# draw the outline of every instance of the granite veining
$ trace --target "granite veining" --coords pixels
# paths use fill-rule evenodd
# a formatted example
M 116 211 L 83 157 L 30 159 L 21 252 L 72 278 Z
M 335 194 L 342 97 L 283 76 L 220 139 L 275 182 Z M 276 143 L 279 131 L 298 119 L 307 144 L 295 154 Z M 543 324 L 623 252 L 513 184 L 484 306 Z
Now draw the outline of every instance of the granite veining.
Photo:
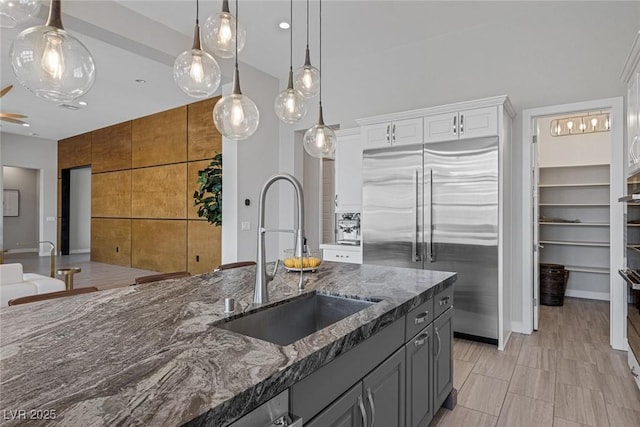
M 79 426 L 121 425 L 160 426 L 224 426 L 287 388 L 377 332 L 453 283 L 456 277 L 454 273 L 326 262 L 314 273 L 306 274 L 307 282 L 303 293 L 314 292 L 372 300 L 380 302 L 287 346 L 280 346 L 222 329 L 215 326 L 259 308 L 252 305 L 255 267 L 248 267 L 52 300 L 0 309 L 0 408 L 3 412 L 1 425 L 50 425 Z M 299 295 L 298 275 L 281 270 L 269 285 L 270 306 Z M 236 298 L 236 313 L 224 314 L 224 297 Z M 46 412 L 54 411 L 55 419 L 41 420 Z M 19 410 L 25 410 L 26 418 L 16 419 Z

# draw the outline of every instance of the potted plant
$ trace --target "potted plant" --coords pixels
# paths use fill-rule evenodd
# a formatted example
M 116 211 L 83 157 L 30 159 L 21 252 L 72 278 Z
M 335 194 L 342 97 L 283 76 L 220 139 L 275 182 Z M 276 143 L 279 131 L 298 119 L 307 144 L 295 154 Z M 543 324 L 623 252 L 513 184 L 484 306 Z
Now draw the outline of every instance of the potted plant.
M 222 222 L 222 153 L 217 153 L 213 158 L 210 164 L 204 169 L 198 172 L 198 189 L 194 194 L 194 206 L 198 207 L 198 216 L 206 218 L 208 222 L 216 226 L 221 226 Z

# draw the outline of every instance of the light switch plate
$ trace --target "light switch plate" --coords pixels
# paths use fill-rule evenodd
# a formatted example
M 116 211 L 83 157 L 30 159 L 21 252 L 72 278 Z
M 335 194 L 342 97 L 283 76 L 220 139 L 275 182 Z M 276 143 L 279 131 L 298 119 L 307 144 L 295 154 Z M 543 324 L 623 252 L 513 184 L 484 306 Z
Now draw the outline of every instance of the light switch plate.
M 242 221 L 241 224 L 241 230 L 244 231 L 249 231 L 251 228 L 250 222 L 248 221 Z

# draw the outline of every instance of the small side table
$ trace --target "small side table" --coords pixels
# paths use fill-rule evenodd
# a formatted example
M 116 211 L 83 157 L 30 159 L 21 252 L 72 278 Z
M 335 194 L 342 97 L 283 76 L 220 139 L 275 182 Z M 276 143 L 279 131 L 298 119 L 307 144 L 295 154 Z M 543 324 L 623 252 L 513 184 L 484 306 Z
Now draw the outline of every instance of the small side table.
M 81 273 L 81 268 L 77 267 L 69 267 L 67 268 L 62 268 L 57 270 L 56 273 L 59 275 L 64 275 L 65 289 L 68 290 L 74 289 L 74 273 Z

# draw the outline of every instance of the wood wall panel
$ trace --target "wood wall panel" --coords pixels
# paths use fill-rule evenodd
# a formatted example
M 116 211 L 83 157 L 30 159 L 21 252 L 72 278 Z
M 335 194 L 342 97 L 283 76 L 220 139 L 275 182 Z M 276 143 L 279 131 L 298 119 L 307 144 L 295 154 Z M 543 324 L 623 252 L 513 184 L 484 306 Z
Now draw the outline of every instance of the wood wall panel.
M 133 219 L 132 224 L 132 267 L 162 272 L 182 271 L 186 269 L 187 220 L 139 220 Z
M 91 136 L 90 132 L 61 140 L 58 143 L 58 178 L 61 178 L 61 170 L 77 167 L 91 165 Z
M 200 221 L 188 220 L 188 238 L 187 269 L 192 274 L 198 274 L 211 271 L 221 264 L 221 227 L 212 225 L 205 221 Z
M 188 161 L 207 159 L 212 159 L 216 152 L 222 152 L 222 137 L 214 125 L 212 112 L 216 103 L 221 97 L 216 97 L 188 105 Z
M 132 121 L 132 168 L 183 162 L 187 161 L 187 105 L 178 108 L 158 113 Z
M 91 259 L 92 261 L 131 267 L 131 219 L 113 219 L 93 218 L 91 222 Z
M 187 163 L 137 169 L 132 170 L 132 199 L 131 210 L 133 218 L 160 218 L 185 219 L 187 215 Z
M 110 172 L 91 175 L 91 190 L 92 194 L 91 207 L 91 211 L 92 217 L 116 217 L 127 218 L 131 217 L 131 170 L 124 170 L 126 171 Z
M 97 173 L 111 171 L 131 169 L 131 122 L 129 121 L 91 132 L 91 155 L 92 173 Z
M 204 161 L 190 162 L 188 163 L 187 180 L 187 213 L 189 219 L 200 219 L 205 220 L 207 219 L 198 217 L 197 212 L 198 208 L 194 206 L 194 202 L 193 193 L 197 190 L 198 186 L 197 181 L 199 171 L 205 168 L 210 164 L 211 160 L 202 160 Z

